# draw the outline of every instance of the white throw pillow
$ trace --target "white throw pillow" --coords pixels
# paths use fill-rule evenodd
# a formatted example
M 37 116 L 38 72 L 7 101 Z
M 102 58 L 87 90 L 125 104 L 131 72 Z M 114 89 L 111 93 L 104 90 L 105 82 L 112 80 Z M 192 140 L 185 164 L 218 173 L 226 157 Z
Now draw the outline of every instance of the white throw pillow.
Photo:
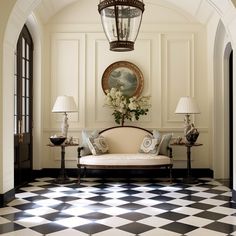
M 146 153 L 153 154 L 157 155 L 158 153 L 158 146 L 160 142 L 158 139 L 154 138 L 150 135 L 146 135 L 148 136 L 145 136 L 141 144 L 139 152 L 142 153 Z
M 172 138 L 173 134 L 164 134 L 162 137 L 161 144 L 160 142 L 159 149 L 159 153 L 160 155 L 164 155 L 168 156 L 168 147 Z
M 93 137 L 93 138 L 97 138 L 99 136 L 99 132 L 97 130 L 91 131 L 83 130 L 82 133 L 82 145 L 83 149 L 81 151 L 81 156 L 91 155 L 92 153 L 88 145 L 88 138 Z
M 152 133 L 153 133 L 153 137 L 159 140 L 158 141 L 160 144 L 162 137 L 162 136 L 160 132 L 156 129 L 154 129 Z
M 105 138 L 102 136 L 98 136 L 100 137 L 89 137 L 88 140 L 88 145 L 93 155 L 100 155 L 106 153 L 108 153 L 109 148 Z

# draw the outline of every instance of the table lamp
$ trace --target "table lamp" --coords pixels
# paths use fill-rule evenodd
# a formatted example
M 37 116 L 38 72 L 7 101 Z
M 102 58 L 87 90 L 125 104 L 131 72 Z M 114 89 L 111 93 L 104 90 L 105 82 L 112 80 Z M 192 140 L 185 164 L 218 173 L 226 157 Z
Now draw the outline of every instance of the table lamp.
M 61 127 L 62 129 L 62 135 L 65 137 L 67 137 L 68 129 L 69 127 L 67 113 L 72 112 L 76 112 L 78 111 L 73 97 L 72 96 L 68 96 L 64 95 L 65 96 L 58 96 L 53 107 L 52 112 L 55 113 L 64 113 L 63 122 Z
M 185 125 L 184 134 L 185 136 L 190 126 L 190 114 L 199 114 L 200 112 L 198 105 L 196 101 L 193 97 L 181 97 L 177 105 L 175 112 L 177 114 L 185 114 L 185 119 L 184 117 Z

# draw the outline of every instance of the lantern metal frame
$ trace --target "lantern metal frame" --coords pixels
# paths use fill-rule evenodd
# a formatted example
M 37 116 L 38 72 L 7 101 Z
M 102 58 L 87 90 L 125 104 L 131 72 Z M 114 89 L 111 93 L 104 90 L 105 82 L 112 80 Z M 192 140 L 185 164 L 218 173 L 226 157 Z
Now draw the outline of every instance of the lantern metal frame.
M 102 20 L 103 27 L 110 44 L 110 50 L 119 52 L 124 51 L 130 51 L 134 50 L 134 43 L 137 37 L 140 27 L 142 19 L 142 15 L 144 11 L 144 6 L 143 0 L 100 0 L 100 2 L 98 5 L 98 10 L 101 16 L 102 16 L 102 11 L 106 9 L 106 18 L 114 18 L 114 24 L 112 29 L 109 33 L 108 27 L 104 27 L 105 23 L 103 17 Z M 133 33 L 133 40 L 128 40 L 131 31 L 130 26 L 130 21 L 136 17 L 140 17 L 140 21 L 138 26 L 134 26 L 137 28 L 137 32 Z M 128 19 L 128 27 L 125 26 L 120 23 L 124 18 Z M 117 39 L 115 40 L 110 40 L 112 37 Z M 127 7 L 124 10 L 123 7 Z M 121 6 L 122 10 L 119 9 Z M 109 35 L 111 33 L 114 35 Z

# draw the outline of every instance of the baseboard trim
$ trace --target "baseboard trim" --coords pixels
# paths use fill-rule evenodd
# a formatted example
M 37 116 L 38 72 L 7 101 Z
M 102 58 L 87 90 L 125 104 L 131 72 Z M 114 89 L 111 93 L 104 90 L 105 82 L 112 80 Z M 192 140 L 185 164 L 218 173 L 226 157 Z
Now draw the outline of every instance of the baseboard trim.
M 88 169 L 86 172 L 86 176 L 89 177 L 113 178 L 118 178 L 122 177 L 126 178 L 135 177 L 146 177 L 150 178 L 161 177 L 169 177 L 169 171 L 166 169 L 151 169 L 145 170 L 131 169 L 127 170 L 115 169 L 98 170 L 100 169 L 93 170 Z M 45 168 L 43 169 L 34 171 L 34 178 L 47 177 L 52 177 L 56 178 L 59 174 L 60 169 L 55 169 Z M 194 168 L 191 172 L 194 177 L 201 178 L 205 177 L 209 178 L 213 178 L 213 170 L 206 168 Z M 186 176 L 187 174 L 187 170 L 183 168 L 183 169 L 178 168 L 178 169 L 173 168 L 172 174 L 173 173 L 173 178 L 181 178 Z M 70 177 L 77 177 L 78 175 L 78 169 L 67 169 L 67 175 Z
M 6 204 L 13 200 L 15 197 L 15 190 L 13 189 L 3 194 L 0 194 L 0 207 L 2 207 L 6 206 Z
M 235 203 L 236 201 L 236 190 L 232 189 L 232 199 Z

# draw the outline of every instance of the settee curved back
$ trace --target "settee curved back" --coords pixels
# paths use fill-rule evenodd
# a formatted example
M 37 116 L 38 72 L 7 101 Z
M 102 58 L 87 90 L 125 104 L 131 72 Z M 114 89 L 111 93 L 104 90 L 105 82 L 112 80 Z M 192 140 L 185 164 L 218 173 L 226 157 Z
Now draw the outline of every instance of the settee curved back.
M 132 126 L 116 126 L 118 127 L 114 127 L 103 130 L 100 133 L 106 140 L 108 144 L 109 148 L 109 153 L 121 153 L 127 154 L 134 153 L 138 153 L 141 144 L 145 136 L 153 133 L 143 128 Z

